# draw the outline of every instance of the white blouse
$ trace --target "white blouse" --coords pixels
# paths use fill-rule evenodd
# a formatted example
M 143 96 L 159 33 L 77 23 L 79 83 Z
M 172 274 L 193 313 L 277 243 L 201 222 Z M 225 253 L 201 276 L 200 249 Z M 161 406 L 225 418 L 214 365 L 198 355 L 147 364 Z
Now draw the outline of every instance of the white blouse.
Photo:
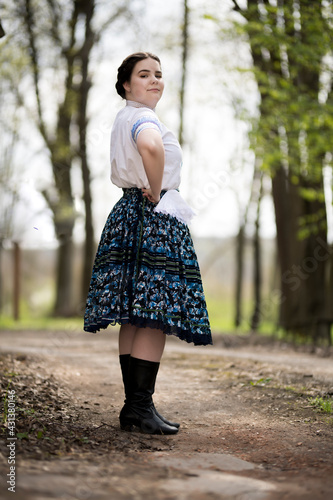
M 110 158 L 111 162 L 111 181 L 117 186 L 121 188 L 128 188 L 132 187 L 145 188 L 150 188 L 149 183 L 146 175 L 141 156 L 138 151 L 137 144 L 137 138 L 141 131 L 145 129 L 154 129 L 160 131 L 165 151 L 165 160 L 163 177 L 162 182 L 162 190 L 178 189 L 180 182 L 180 174 L 182 162 L 182 152 L 178 141 L 172 132 L 163 124 L 159 120 L 155 112 L 151 109 L 142 104 L 132 101 L 126 101 L 126 106 L 118 112 L 112 129 L 111 138 Z
M 184 223 L 188 223 L 195 214 L 193 210 L 180 195 L 178 191 L 182 161 L 182 153 L 179 142 L 171 131 L 159 121 L 155 111 L 137 102 L 127 100 L 124 108 L 118 112 L 112 129 L 110 153 L 111 167 L 111 182 L 121 188 L 150 188 L 142 160 L 137 147 L 137 137 L 143 129 L 153 129 L 160 132 L 165 150 L 165 159 L 162 183 L 162 190 L 167 191 L 153 210 L 175 217 Z

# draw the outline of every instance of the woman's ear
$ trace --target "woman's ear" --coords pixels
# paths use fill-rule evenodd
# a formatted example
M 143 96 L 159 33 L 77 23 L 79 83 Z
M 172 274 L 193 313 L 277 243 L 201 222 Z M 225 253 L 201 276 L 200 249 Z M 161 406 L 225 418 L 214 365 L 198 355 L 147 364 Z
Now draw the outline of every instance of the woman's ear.
M 127 80 L 124 84 L 123 82 L 123 86 L 126 92 L 130 92 L 130 85 L 128 81 Z

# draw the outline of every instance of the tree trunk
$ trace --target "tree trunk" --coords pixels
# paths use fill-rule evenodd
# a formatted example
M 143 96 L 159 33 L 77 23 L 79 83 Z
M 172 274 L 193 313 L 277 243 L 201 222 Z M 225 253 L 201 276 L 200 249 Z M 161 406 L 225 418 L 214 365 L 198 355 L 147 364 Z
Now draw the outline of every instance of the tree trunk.
M 56 297 L 53 314 L 56 316 L 62 316 L 67 317 L 74 313 L 73 308 L 73 246 L 72 239 L 75 221 L 74 200 L 73 202 L 70 174 L 70 167 L 71 161 L 66 156 L 60 164 L 62 168 L 58 169 L 59 161 L 54 159 L 52 161 L 55 177 L 55 183 L 60 196 L 55 205 L 46 192 L 44 194 L 49 203 L 54 215 L 54 223 L 58 244 L 56 290 Z M 57 147 L 57 152 L 58 158 L 65 154 L 67 147 L 62 151 L 60 143 Z M 68 163 L 66 168 L 66 162 Z
M 83 197 L 85 209 L 85 237 L 83 257 L 82 284 L 80 301 L 81 303 L 79 309 L 81 311 L 86 299 L 89 288 L 92 268 L 95 251 L 93 222 L 92 209 L 91 182 L 90 184 L 90 172 L 86 157 L 86 153 L 84 153 L 82 159 L 81 167 L 82 171 L 83 187 L 84 188 Z
M 183 28 L 182 32 L 183 36 L 182 45 L 182 73 L 180 93 L 180 116 L 179 131 L 178 138 L 180 145 L 183 145 L 184 139 L 183 135 L 184 125 L 184 119 L 185 97 L 185 93 L 187 70 L 188 48 L 188 38 L 189 16 L 189 10 L 187 0 L 184 0 L 184 7 Z
M 18 242 L 14 242 L 13 251 L 13 286 L 13 317 L 16 322 L 20 319 L 20 309 L 21 287 L 21 251 L 20 246 Z
M 242 289 L 243 281 L 244 259 L 245 235 L 245 226 L 246 222 L 244 220 L 240 225 L 236 241 L 236 275 L 235 298 L 235 314 L 234 323 L 235 327 L 240 327 L 242 320 Z
M 0 19 L 0 38 L 4 37 L 6 34 L 2 26 L 1 21 Z
M 281 165 L 280 168 L 276 169 L 272 179 L 272 194 L 275 212 L 275 217 L 277 232 L 276 240 L 277 244 L 279 265 L 280 265 L 280 309 L 278 326 L 286 329 L 289 323 L 288 319 L 288 315 L 290 300 L 289 295 L 291 292 L 285 277 L 289 267 L 290 259 L 290 246 L 289 242 L 291 227 L 290 228 L 289 209 L 289 197 L 287 193 L 287 177 L 284 169 Z
M 3 243 L 1 238 L 0 241 L 0 315 L 2 314 L 3 310 L 3 270 L 2 272 L 3 266 L 2 267 L 3 258 Z
M 253 258 L 254 266 L 253 278 L 254 298 L 254 307 L 252 316 L 251 321 L 251 330 L 257 331 L 259 327 L 261 316 L 261 293 L 262 281 L 261 258 L 261 248 L 259 231 L 260 229 L 260 210 L 262 195 L 263 184 L 262 179 L 262 173 L 258 171 L 257 180 L 259 184 L 258 188 L 257 199 L 257 208 L 255 224 L 255 230 L 253 240 L 253 252 L 254 260 Z
M 85 238 L 83 256 L 82 283 L 79 310 L 79 314 L 84 306 L 89 288 L 92 266 L 95 252 L 92 207 L 91 185 L 90 172 L 87 155 L 86 133 L 87 119 L 87 110 L 88 96 L 91 84 L 88 74 L 88 68 L 91 48 L 93 47 L 94 34 L 92 30 L 91 23 L 94 11 L 94 0 L 89 0 L 82 5 L 82 11 L 85 15 L 86 19 L 85 30 L 85 41 L 80 51 L 79 58 L 81 66 L 81 83 L 79 87 L 79 103 L 78 116 L 79 138 L 79 155 L 81 162 L 81 168 L 83 184 L 83 197 L 85 209 Z
M 72 276 L 73 262 L 73 252 L 72 231 L 69 231 L 68 234 L 58 239 L 59 243 L 57 258 L 56 298 L 54 309 L 53 316 L 69 317 L 73 315 L 72 279 L 68 279 L 68 276 Z

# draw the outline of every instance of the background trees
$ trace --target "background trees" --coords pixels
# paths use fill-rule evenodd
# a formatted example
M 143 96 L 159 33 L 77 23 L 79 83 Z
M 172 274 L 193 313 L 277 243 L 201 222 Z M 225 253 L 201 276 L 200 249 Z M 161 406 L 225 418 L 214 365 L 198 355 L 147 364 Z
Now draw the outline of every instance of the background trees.
M 277 227 L 277 241 L 280 269 L 280 310 L 279 323 L 284 329 L 309 335 L 329 337 L 333 319 L 332 300 L 332 249 L 327 242 L 327 209 L 324 185 L 324 168 L 331 168 L 332 150 L 332 89 L 331 80 L 332 6 L 330 2 L 317 3 L 291 0 L 277 1 L 259 1 L 249 0 L 244 8 L 234 1 L 234 10 L 247 21 L 242 27 L 250 45 L 254 72 L 260 94 L 259 117 L 252 135 L 252 145 L 256 155 L 262 161 L 262 169 L 270 172 Z
M 72 315 L 74 311 L 73 294 L 73 232 L 77 214 L 75 207 L 72 185 L 72 172 L 74 164 L 79 164 L 82 176 L 84 210 L 85 214 L 85 234 L 82 279 L 82 302 L 87 294 L 95 245 L 92 215 L 92 203 L 89 162 L 86 135 L 89 119 L 87 104 L 92 83 L 89 65 L 92 51 L 106 29 L 119 17 L 128 18 L 130 2 L 112 2 L 112 8 L 106 8 L 104 19 L 94 27 L 95 0 L 73 0 L 69 2 L 48 0 L 18 0 L 14 5 L 7 7 L 6 14 L 15 24 L 15 28 L 9 31 L 7 45 L 18 53 L 25 63 L 22 79 L 17 86 L 11 79 L 12 84 L 10 90 L 16 97 L 18 105 L 24 108 L 32 125 L 38 130 L 53 173 L 53 182 L 43 188 L 42 193 L 52 213 L 55 232 L 59 244 L 58 253 L 54 315 L 65 316 Z
M 37 130 L 36 150 L 52 173 L 47 180 L 43 170 L 39 188 L 51 214 L 58 243 L 58 255 L 54 315 L 68 315 L 79 312 L 80 304 L 73 304 L 73 234 L 79 223 L 84 222 L 83 264 L 81 274 L 81 298 L 78 302 L 84 304 L 94 252 L 94 226 L 98 217 L 93 217 L 92 202 L 103 195 L 94 191 L 94 183 L 99 174 L 96 160 L 92 160 L 100 145 L 107 150 L 112 119 L 121 103 L 113 104 L 109 110 L 107 127 L 99 117 L 91 129 L 94 112 L 102 115 L 101 108 L 95 112 L 97 75 L 109 61 L 112 53 L 114 67 L 131 51 L 148 49 L 161 55 L 168 82 L 166 101 L 159 106 L 159 115 L 174 129 L 178 128 L 185 154 L 186 182 L 182 187 L 194 207 L 210 215 L 203 221 L 214 219 L 215 227 L 223 225 L 219 202 L 232 192 L 240 207 L 239 228 L 234 222 L 233 237 L 239 232 L 238 243 L 236 324 L 242 325 L 243 309 L 242 280 L 244 264 L 244 246 L 249 236 L 253 246 L 253 302 L 248 319 L 249 328 L 256 329 L 271 310 L 279 306 L 278 325 L 289 331 L 328 338 L 333 318 L 333 253 L 328 224 L 331 216 L 332 170 L 332 3 L 324 0 L 319 4 L 296 0 L 255 0 L 222 2 L 191 0 L 174 0 L 161 8 L 151 0 L 106 1 L 88 0 L 19 0 L 10 6 L 0 3 L 3 20 L 11 20 L 1 47 L 1 86 L 2 106 L 11 106 L 11 114 L 16 116 L 12 131 L 19 140 L 15 151 L 27 146 L 28 128 Z M 265 213 L 265 200 L 271 190 L 274 205 L 279 263 L 278 280 L 268 292 L 263 287 L 265 275 L 261 245 L 261 221 Z M 114 84 L 114 76 L 109 71 L 102 90 L 105 109 Z M 2 130 L 7 130 L 3 144 L 4 150 L 11 145 L 8 123 L 1 122 Z M 206 257 L 208 263 L 223 257 L 217 248 Z M 94 137 L 102 136 L 102 142 L 88 140 L 91 130 Z M 13 170 L 8 159 L 2 175 Z M 230 156 L 219 157 L 220 151 L 230 149 Z M 80 200 L 76 195 L 80 171 Z M 13 212 L 7 197 L 8 215 Z M 235 203 L 226 211 L 233 215 Z M 30 159 L 26 171 L 33 167 Z M 233 140 L 228 134 L 232 128 Z

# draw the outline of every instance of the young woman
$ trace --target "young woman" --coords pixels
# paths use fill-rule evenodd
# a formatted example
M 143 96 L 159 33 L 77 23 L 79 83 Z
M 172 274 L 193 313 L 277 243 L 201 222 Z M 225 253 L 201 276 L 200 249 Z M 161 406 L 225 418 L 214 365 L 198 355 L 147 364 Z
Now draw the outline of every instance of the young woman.
M 116 88 L 119 95 L 126 100 L 126 105 L 116 116 L 111 135 L 111 181 L 123 190 L 123 195 L 111 212 L 102 233 L 94 264 L 86 306 L 84 330 L 94 332 L 119 323 L 119 356 L 125 391 L 125 403 L 120 413 L 120 424 L 122 429 L 131 431 L 135 425 L 143 432 L 153 434 L 176 434 L 180 425 L 167 420 L 157 412 L 152 399 L 156 378 L 164 348 L 167 334 L 198 345 L 212 344 L 209 322 L 198 263 L 187 224 L 194 213 L 178 193 L 182 157 L 181 148 L 176 138 L 159 120 L 154 110 L 163 93 L 164 85 L 159 57 L 152 54 L 142 52 L 129 55 L 119 67 Z

